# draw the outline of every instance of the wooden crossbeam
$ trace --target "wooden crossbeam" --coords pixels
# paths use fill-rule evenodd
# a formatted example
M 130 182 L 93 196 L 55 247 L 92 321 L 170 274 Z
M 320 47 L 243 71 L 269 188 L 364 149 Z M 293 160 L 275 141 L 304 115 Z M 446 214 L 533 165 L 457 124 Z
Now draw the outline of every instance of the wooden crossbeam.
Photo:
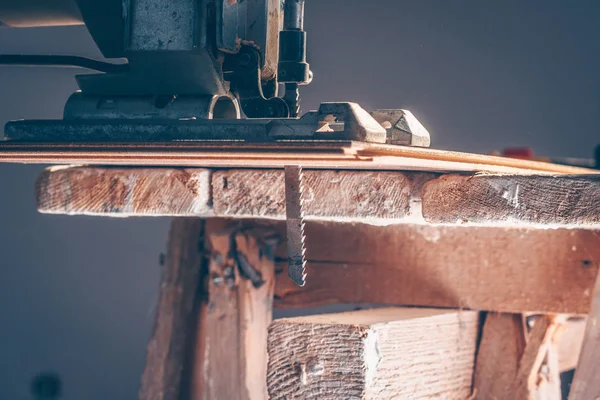
M 277 279 L 275 291 L 275 307 L 304 307 L 335 303 L 361 303 L 461 308 L 518 313 L 527 312 L 584 314 L 589 311 L 594 282 L 600 263 L 600 238 L 592 231 L 561 229 L 543 230 L 529 229 L 449 226 L 442 227 L 400 224 L 383 227 L 351 224 L 319 223 L 307 223 L 307 282 L 305 287 L 299 288 L 286 278 L 285 250 L 280 248 L 279 256 L 283 259 L 277 265 L 281 278 Z
M 425 309 L 392 309 L 367 310 L 347 313 L 291 318 L 274 321 L 269 330 L 269 345 L 268 391 L 271 399 L 327 400 L 332 399 L 391 399 L 400 398 L 421 399 L 440 398 L 465 399 L 470 395 L 478 328 L 478 312 Z
M 355 171 L 305 170 L 305 218 L 343 222 L 362 222 L 372 224 L 406 223 L 502 225 L 544 227 L 568 226 L 582 228 L 600 228 L 600 218 L 593 205 L 600 201 L 600 181 L 596 175 L 581 176 L 499 175 L 465 175 L 391 171 Z M 259 170 L 245 169 L 216 170 L 196 168 L 136 168 L 54 167 L 43 172 L 36 185 L 38 209 L 45 213 L 101 215 L 106 216 L 178 216 L 283 219 L 285 215 L 283 171 L 274 169 Z

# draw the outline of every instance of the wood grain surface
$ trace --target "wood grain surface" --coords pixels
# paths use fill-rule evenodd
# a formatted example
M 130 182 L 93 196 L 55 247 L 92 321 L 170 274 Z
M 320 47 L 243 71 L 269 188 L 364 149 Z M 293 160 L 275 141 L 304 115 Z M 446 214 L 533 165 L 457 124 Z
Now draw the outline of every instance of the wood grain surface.
M 478 175 L 437 174 L 417 172 L 381 171 L 306 170 L 305 215 L 307 219 L 343 222 L 360 222 L 379 225 L 399 223 L 474 225 L 498 225 L 600 228 L 600 218 L 594 207 L 600 200 L 600 180 L 596 176 Z M 216 216 L 236 218 L 281 219 L 285 218 L 283 170 L 230 169 L 226 170 L 160 168 L 154 169 L 73 167 L 69 168 L 52 168 L 43 172 L 36 185 L 38 208 L 43 213 L 102 215 L 107 216 L 158 216 L 165 215 L 207 217 Z
M 506 312 L 544 312 L 584 314 L 589 311 L 594 283 L 600 263 L 600 239 L 596 232 L 584 230 L 457 226 L 433 226 L 401 224 L 382 227 L 359 224 L 340 224 L 325 222 L 307 223 L 307 282 L 305 287 L 299 288 L 286 278 L 285 250 L 280 250 L 281 261 L 277 266 L 280 276 L 276 281 L 275 302 L 276 307 L 304 307 L 335 303 L 362 303 L 462 308 Z
M 569 400 L 573 400 L 596 399 L 600 397 L 600 368 L 598 368 L 598 360 L 600 357 L 600 274 L 596 280 L 592 298 L 591 310 L 588 315 L 581 351 L 570 393 Z
M 155 326 L 148 347 L 144 372 L 139 396 L 140 400 L 217 399 L 246 400 L 265 400 L 267 393 L 266 384 L 267 362 L 267 327 L 271 321 L 274 284 L 274 259 L 276 242 L 268 230 L 240 231 L 238 226 L 223 220 L 184 218 L 174 220 L 170 235 L 155 318 Z
M 526 328 L 523 314 L 495 313 L 488 313 L 485 319 L 477 355 L 474 379 L 474 393 L 477 399 L 511 400 L 515 398 L 513 390 L 520 362 L 526 343 Z
M 359 142 L 307 141 L 302 142 L 284 141 L 273 143 L 191 141 L 144 143 L 22 143 L 5 141 L 0 143 L 0 162 L 18 163 L 141 166 L 245 168 L 281 168 L 287 164 L 301 165 L 305 168 L 339 169 L 402 170 L 440 172 L 475 172 L 525 174 L 598 174 L 595 170 L 536 161 L 406 146 L 398 146 Z
M 478 312 L 423 309 L 374 309 L 348 313 L 323 315 L 275 320 L 269 328 L 269 354 L 268 387 L 270 398 L 274 400 L 282 399 L 323 400 L 351 399 L 378 400 L 403 398 L 418 399 L 465 399 L 470 395 L 478 329 Z
M 189 362 L 190 347 L 194 337 L 194 328 L 196 295 L 201 289 L 205 223 L 198 219 L 175 219 L 172 224 L 168 242 L 168 249 L 161 279 L 158 303 L 156 307 L 154 328 L 147 347 L 146 360 L 139 395 L 139 400 L 177 400 L 184 393 L 188 384 L 184 368 Z
M 210 251 L 206 284 L 208 289 L 200 307 L 200 315 L 196 331 L 195 345 L 188 350 L 194 355 L 192 370 L 191 399 L 265 400 L 266 396 L 267 350 L 267 326 L 271 323 L 274 280 L 273 242 L 266 239 L 271 235 L 264 231 L 245 232 L 222 220 L 207 220 L 206 238 Z
M 600 221 L 600 213 L 597 207 L 600 199 L 600 179 L 595 176 L 578 177 L 566 176 L 523 176 L 477 175 L 473 176 L 445 175 L 424 184 L 422 192 L 423 215 L 426 221 L 437 223 L 454 223 L 458 221 L 480 223 L 491 221 L 506 221 L 516 223 L 530 223 L 554 225 L 597 225 Z
M 542 399 L 546 400 L 561 400 L 560 381 L 554 339 L 561 325 L 559 318 L 553 315 L 544 315 L 537 318 L 527 337 L 527 342 L 520 360 L 513 388 L 514 398 L 530 400 Z M 547 371 L 542 372 L 541 368 L 544 363 Z
M 303 172 L 304 198 L 304 210 L 306 217 L 314 219 L 353 219 L 357 220 L 382 219 L 400 220 L 407 217 L 412 189 L 411 181 L 413 176 L 397 172 L 337 171 L 322 171 L 308 170 Z M 282 218 L 285 214 L 284 175 L 282 170 L 223 170 L 214 172 L 212 179 L 213 195 L 213 206 L 215 215 L 233 217 L 251 217 Z
M 36 182 L 36 199 L 39 211 L 47 213 L 122 216 L 134 215 L 161 216 L 186 216 L 207 217 L 212 215 L 210 204 L 211 199 L 210 170 L 200 169 L 102 168 L 54 168 L 44 170 Z

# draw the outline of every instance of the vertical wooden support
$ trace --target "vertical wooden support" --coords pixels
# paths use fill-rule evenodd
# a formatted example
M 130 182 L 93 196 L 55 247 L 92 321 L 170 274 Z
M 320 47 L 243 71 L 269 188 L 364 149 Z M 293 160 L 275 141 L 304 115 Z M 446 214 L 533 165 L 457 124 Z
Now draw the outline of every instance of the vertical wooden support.
M 493 399 L 500 400 L 518 399 L 529 400 L 533 399 L 552 400 L 561 400 L 560 386 L 559 369 L 554 339 L 561 325 L 555 316 L 541 316 L 537 318 L 531 331 L 527 334 L 523 316 L 519 314 L 507 314 L 489 313 L 484 324 L 482 336 L 477 358 L 474 383 L 474 394 L 477 399 Z
M 208 272 L 208 296 L 202 306 L 196 334 L 195 360 L 193 368 L 192 399 L 197 400 L 263 400 L 267 398 L 266 380 L 267 368 L 267 329 L 272 317 L 272 306 L 274 286 L 274 243 L 269 242 L 268 237 L 255 231 L 239 231 L 212 229 L 209 222 L 207 229 L 207 241 L 210 248 L 210 256 Z
M 579 360 L 571 388 L 569 400 L 583 400 L 596 399 L 600 398 L 600 368 L 598 365 L 600 358 L 600 274 L 597 275 L 591 307 L 588 317 L 582 346 Z
M 176 400 L 180 399 L 184 378 L 184 369 L 190 342 L 193 337 L 194 305 L 201 280 L 204 251 L 204 236 L 205 222 L 199 219 L 186 219 L 180 218 L 173 221 L 169 236 L 167 254 L 162 273 L 158 303 L 156 309 L 154 329 L 147 348 L 146 365 L 143 374 L 139 396 L 139 400 Z
M 474 393 L 477 399 L 491 399 L 504 400 L 513 399 L 512 386 L 519 367 L 519 362 L 524 350 L 526 329 L 523 316 L 519 314 L 497 313 L 488 313 L 484 325 L 476 362 L 476 367 L 474 379 Z
M 264 231 L 236 230 L 234 225 L 222 220 L 175 219 L 172 225 L 161 283 L 154 330 L 148 346 L 146 362 L 139 396 L 140 400 L 221 400 L 264 400 L 267 395 L 266 384 L 267 362 L 267 327 L 271 321 L 274 284 L 274 244 Z
M 546 315 L 537 318 L 528 336 L 528 340 L 519 364 L 519 368 L 516 376 L 514 388 L 514 398 L 532 400 L 536 399 L 551 400 L 561 400 L 560 382 L 556 352 L 554 344 L 554 338 L 559 329 L 560 325 L 557 317 Z

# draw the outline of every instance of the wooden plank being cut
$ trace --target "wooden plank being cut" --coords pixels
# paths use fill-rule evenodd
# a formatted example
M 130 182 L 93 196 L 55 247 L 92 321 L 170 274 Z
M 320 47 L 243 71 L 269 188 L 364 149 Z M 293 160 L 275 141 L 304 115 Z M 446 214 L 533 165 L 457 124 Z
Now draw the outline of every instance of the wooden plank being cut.
M 305 170 L 305 218 L 343 222 L 361 222 L 381 225 L 395 223 L 426 223 L 496 225 L 500 223 L 508 225 L 600 227 L 600 215 L 593 206 L 600 201 L 600 180 L 596 176 L 576 177 L 567 176 L 461 175 L 443 175 L 418 172 Z M 51 168 L 42 173 L 36 185 L 38 208 L 43 213 L 78 214 L 116 216 L 179 216 L 281 219 L 285 218 L 283 170 L 244 169 L 222 170 L 161 168 L 157 169 L 76 167 L 72 168 Z
M 303 202 L 305 219 L 316 219 L 371 221 L 382 220 L 402 220 L 409 217 L 411 196 L 419 191 L 415 183 L 435 177 L 435 174 L 370 171 L 335 171 L 303 170 L 304 197 Z M 213 205 L 215 214 L 221 216 L 255 218 L 283 218 L 285 214 L 284 175 L 282 170 L 236 170 L 217 170 L 212 175 Z
M 42 172 L 36 183 L 36 200 L 40 211 L 46 213 L 93 215 L 134 216 L 185 216 L 208 217 L 212 216 L 211 201 L 211 171 L 206 169 L 173 169 L 131 168 L 93 168 L 81 167 L 77 168 L 51 167 Z
M 275 302 L 276 307 L 304 307 L 335 303 L 363 303 L 462 308 L 517 313 L 526 312 L 584 314 L 588 312 L 600 261 L 600 239 L 594 231 L 563 229 L 538 229 L 411 225 L 401 224 L 382 227 L 357 224 L 314 223 L 307 223 L 307 284 L 300 289 L 287 279 L 285 262 L 277 264 L 282 278 L 276 281 Z M 285 253 L 283 247 L 278 255 L 285 261 Z
M 568 224 L 585 226 L 600 223 L 600 213 L 597 208 L 600 197 L 600 179 L 596 176 L 579 177 L 561 176 L 542 176 L 528 177 L 524 176 L 482 175 L 469 176 L 451 175 L 443 175 L 424 184 L 422 192 L 423 216 L 427 221 L 435 223 L 454 223 L 461 221 L 479 223 L 486 223 L 493 220 L 509 221 L 516 224 L 529 222 L 537 224 L 558 225 Z
M 351 399 L 378 400 L 402 398 L 419 399 L 465 399 L 470 396 L 478 330 L 478 313 L 467 311 L 392 308 L 274 320 L 269 329 L 269 344 L 268 391 L 271 399 L 299 399 L 306 400 Z
M 110 168 L 82 167 L 60 168 L 53 167 L 46 170 L 41 174 L 36 184 L 38 210 L 45 213 L 121 216 L 184 216 L 207 217 L 215 216 L 245 218 L 269 218 L 283 219 L 285 215 L 283 170 L 222 170 L 159 168 Z M 307 218 L 365 221 L 399 221 L 409 217 L 409 201 L 416 183 L 436 176 L 432 174 L 358 171 L 321 171 L 309 170 L 304 173 L 306 191 L 305 214 Z
M 17 143 L 8 141 L 0 144 L 0 162 L 20 163 L 159 166 L 246 168 L 280 168 L 291 163 L 307 168 L 334 169 L 409 170 L 442 172 L 447 171 L 528 174 L 538 173 L 547 174 L 598 174 L 595 170 L 554 164 L 543 162 L 412 147 L 353 142 L 280 142 L 276 143 L 210 142 L 123 143 Z

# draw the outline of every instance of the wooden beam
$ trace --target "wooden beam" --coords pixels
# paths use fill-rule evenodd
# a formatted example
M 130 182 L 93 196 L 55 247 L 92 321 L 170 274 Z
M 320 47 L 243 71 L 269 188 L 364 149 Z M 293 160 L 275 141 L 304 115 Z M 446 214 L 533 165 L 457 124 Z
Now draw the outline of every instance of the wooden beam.
M 305 170 L 305 217 L 310 220 L 327 220 L 339 222 L 359 222 L 381 225 L 400 223 L 440 223 L 458 225 L 472 224 L 495 226 L 502 225 L 543 227 L 574 226 L 581 228 L 600 228 L 600 219 L 591 206 L 600 201 L 600 181 L 597 176 L 483 175 L 444 175 L 422 172 Z M 283 171 L 276 169 L 255 170 L 249 169 L 232 169 L 224 170 L 161 168 L 93 168 L 89 167 L 55 168 L 44 171 L 36 184 L 38 209 L 45 213 L 102 215 L 109 216 L 153 216 L 162 215 L 208 217 L 212 216 L 263 219 L 284 219 L 284 196 Z
M 148 345 L 145 368 L 143 374 L 139 396 L 139 400 L 174 400 L 179 398 L 186 385 L 184 367 L 187 362 L 190 345 L 193 340 L 196 294 L 201 290 L 202 268 L 204 253 L 204 221 L 196 219 L 174 219 L 169 237 L 166 261 L 163 267 L 158 303 L 156 308 L 155 323 L 151 338 Z
M 579 358 L 586 326 L 586 318 L 582 317 L 574 317 L 567 320 L 565 324 L 561 327 L 561 331 L 557 336 L 556 348 L 559 365 L 559 371 L 562 373 L 576 368 Z
M 44 213 L 117 216 L 185 216 L 208 217 L 212 215 L 210 204 L 210 169 L 172 169 L 126 168 L 52 167 L 43 171 L 36 183 L 36 199 L 39 211 Z
M 474 381 L 474 387 L 473 391 L 477 399 L 511 400 L 515 398 L 513 387 L 519 366 L 519 363 L 524 351 L 526 339 L 526 329 L 523 314 L 488 313 L 483 326 L 481 341 L 478 350 Z
M 537 176 L 477 175 L 473 176 L 445 175 L 424 184 L 422 193 L 423 215 L 426 220 L 433 223 L 454 223 L 458 222 L 485 223 L 492 221 L 505 221 L 515 223 L 530 223 L 548 225 L 597 225 L 600 221 L 600 214 L 595 206 L 600 198 L 600 179 L 596 176 L 577 177 L 567 176 Z
M 532 395 L 533 399 L 554 400 L 563 400 L 560 367 L 558 358 L 558 354 L 556 346 L 549 346 L 544 363 L 538 373 L 537 378 L 536 388 Z
M 596 279 L 595 287 L 593 291 L 593 298 L 591 308 L 588 317 L 580 356 L 579 360 L 571 388 L 571 392 L 569 396 L 569 400 L 579 400 L 596 399 L 600 397 L 600 368 L 598 368 L 598 361 L 600 358 L 600 274 Z
M 274 283 L 274 258 L 276 242 L 267 230 L 240 231 L 238 225 L 221 220 L 175 219 L 172 226 L 162 279 L 154 331 L 148 347 L 146 363 L 139 398 L 145 400 L 177 400 L 181 398 L 212 400 L 222 399 L 241 400 L 262 400 L 266 399 L 267 343 L 267 328 L 271 320 Z
M 584 314 L 589 310 L 594 281 L 600 264 L 600 237 L 593 231 L 562 229 L 532 229 L 438 226 L 400 224 L 382 227 L 352 224 L 307 223 L 307 282 L 305 287 L 299 289 L 287 277 L 284 248 L 280 250 L 281 262 L 277 266 L 282 278 L 276 280 L 275 307 L 304 307 L 335 303 L 361 303 L 461 308 L 516 313 L 526 312 Z M 283 238 L 283 226 L 279 226 L 280 231 Z
M 543 316 L 537 317 L 531 332 L 527 333 L 527 328 L 522 314 L 505 314 L 489 313 L 485 321 L 481 341 L 478 352 L 475 376 L 474 393 L 477 399 L 509 400 L 514 399 L 533 400 L 537 399 L 550 400 L 561 400 L 560 376 L 555 341 L 556 335 L 561 326 L 555 316 Z
M 266 383 L 268 359 L 267 351 L 268 333 L 268 327 L 272 320 L 273 300 L 275 281 L 274 256 L 277 243 L 276 238 L 267 236 L 264 231 L 259 237 L 249 232 L 238 233 L 235 238 L 237 260 L 246 266 L 254 268 L 259 275 L 253 282 L 252 276 L 247 276 L 239 282 L 238 297 L 240 308 L 240 328 L 242 335 L 240 339 L 243 384 L 248 394 L 241 399 L 256 400 L 262 400 L 267 399 L 267 390 Z
M 431 178 L 436 175 L 429 174 L 371 171 L 329 171 L 307 170 L 303 173 L 305 217 L 312 219 L 320 218 L 336 220 L 350 219 L 355 220 L 401 220 L 408 216 L 409 204 L 413 190 L 412 181 L 424 177 Z M 229 217 L 272 218 L 283 219 L 285 214 L 284 177 L 283 170 L 223 170 L 214 172 L 212 179 L 214 211 L 216 215 Z
M 275 320 L 269 329 L 269 356 L 268 387 L 270 399 L 276 399 L 353 399 L 432 398 L 441 396 L 454 399 L 464 399 L 470 396 L 478 328 L 478 316 L 477 312 L 424 309 L 375 309 L 355 312 Z
M 224 229 L 221 221 L 209 220 L 207 227 L 207 241 L 210 248 L 210 257 L 207 282 L 208 292 L 201 307 L 199 323 L 197 328 L 194 361 L 191 375 L 193 376 L 191 395 L 191 399 L 216 400 L 220 399 L 243 400 L 262 400 L 266 399 L 267 335 L 267 327 L 271 320 L 274 279 L 274 244 L 266 234 L 258 236 L 256 232 L 242 232 L 230 226 Z
M 548 315 L 537 317 L 528 337 L 526 345 L 519 363 L 519 367 L 516 376 L 513 388 L 515 398 L 530 400 L 540 399 L 555 400 L 561 400 L 560 379 L 558 369 L 558 362 L 556 356 L 556 350 L 554 346 L 554 339 L 561 325 L 557 317 Z M 542 364 L 546 366 L 545 371 L 542 371 Z M 542 393 L 545 397 L 539 397 Z

